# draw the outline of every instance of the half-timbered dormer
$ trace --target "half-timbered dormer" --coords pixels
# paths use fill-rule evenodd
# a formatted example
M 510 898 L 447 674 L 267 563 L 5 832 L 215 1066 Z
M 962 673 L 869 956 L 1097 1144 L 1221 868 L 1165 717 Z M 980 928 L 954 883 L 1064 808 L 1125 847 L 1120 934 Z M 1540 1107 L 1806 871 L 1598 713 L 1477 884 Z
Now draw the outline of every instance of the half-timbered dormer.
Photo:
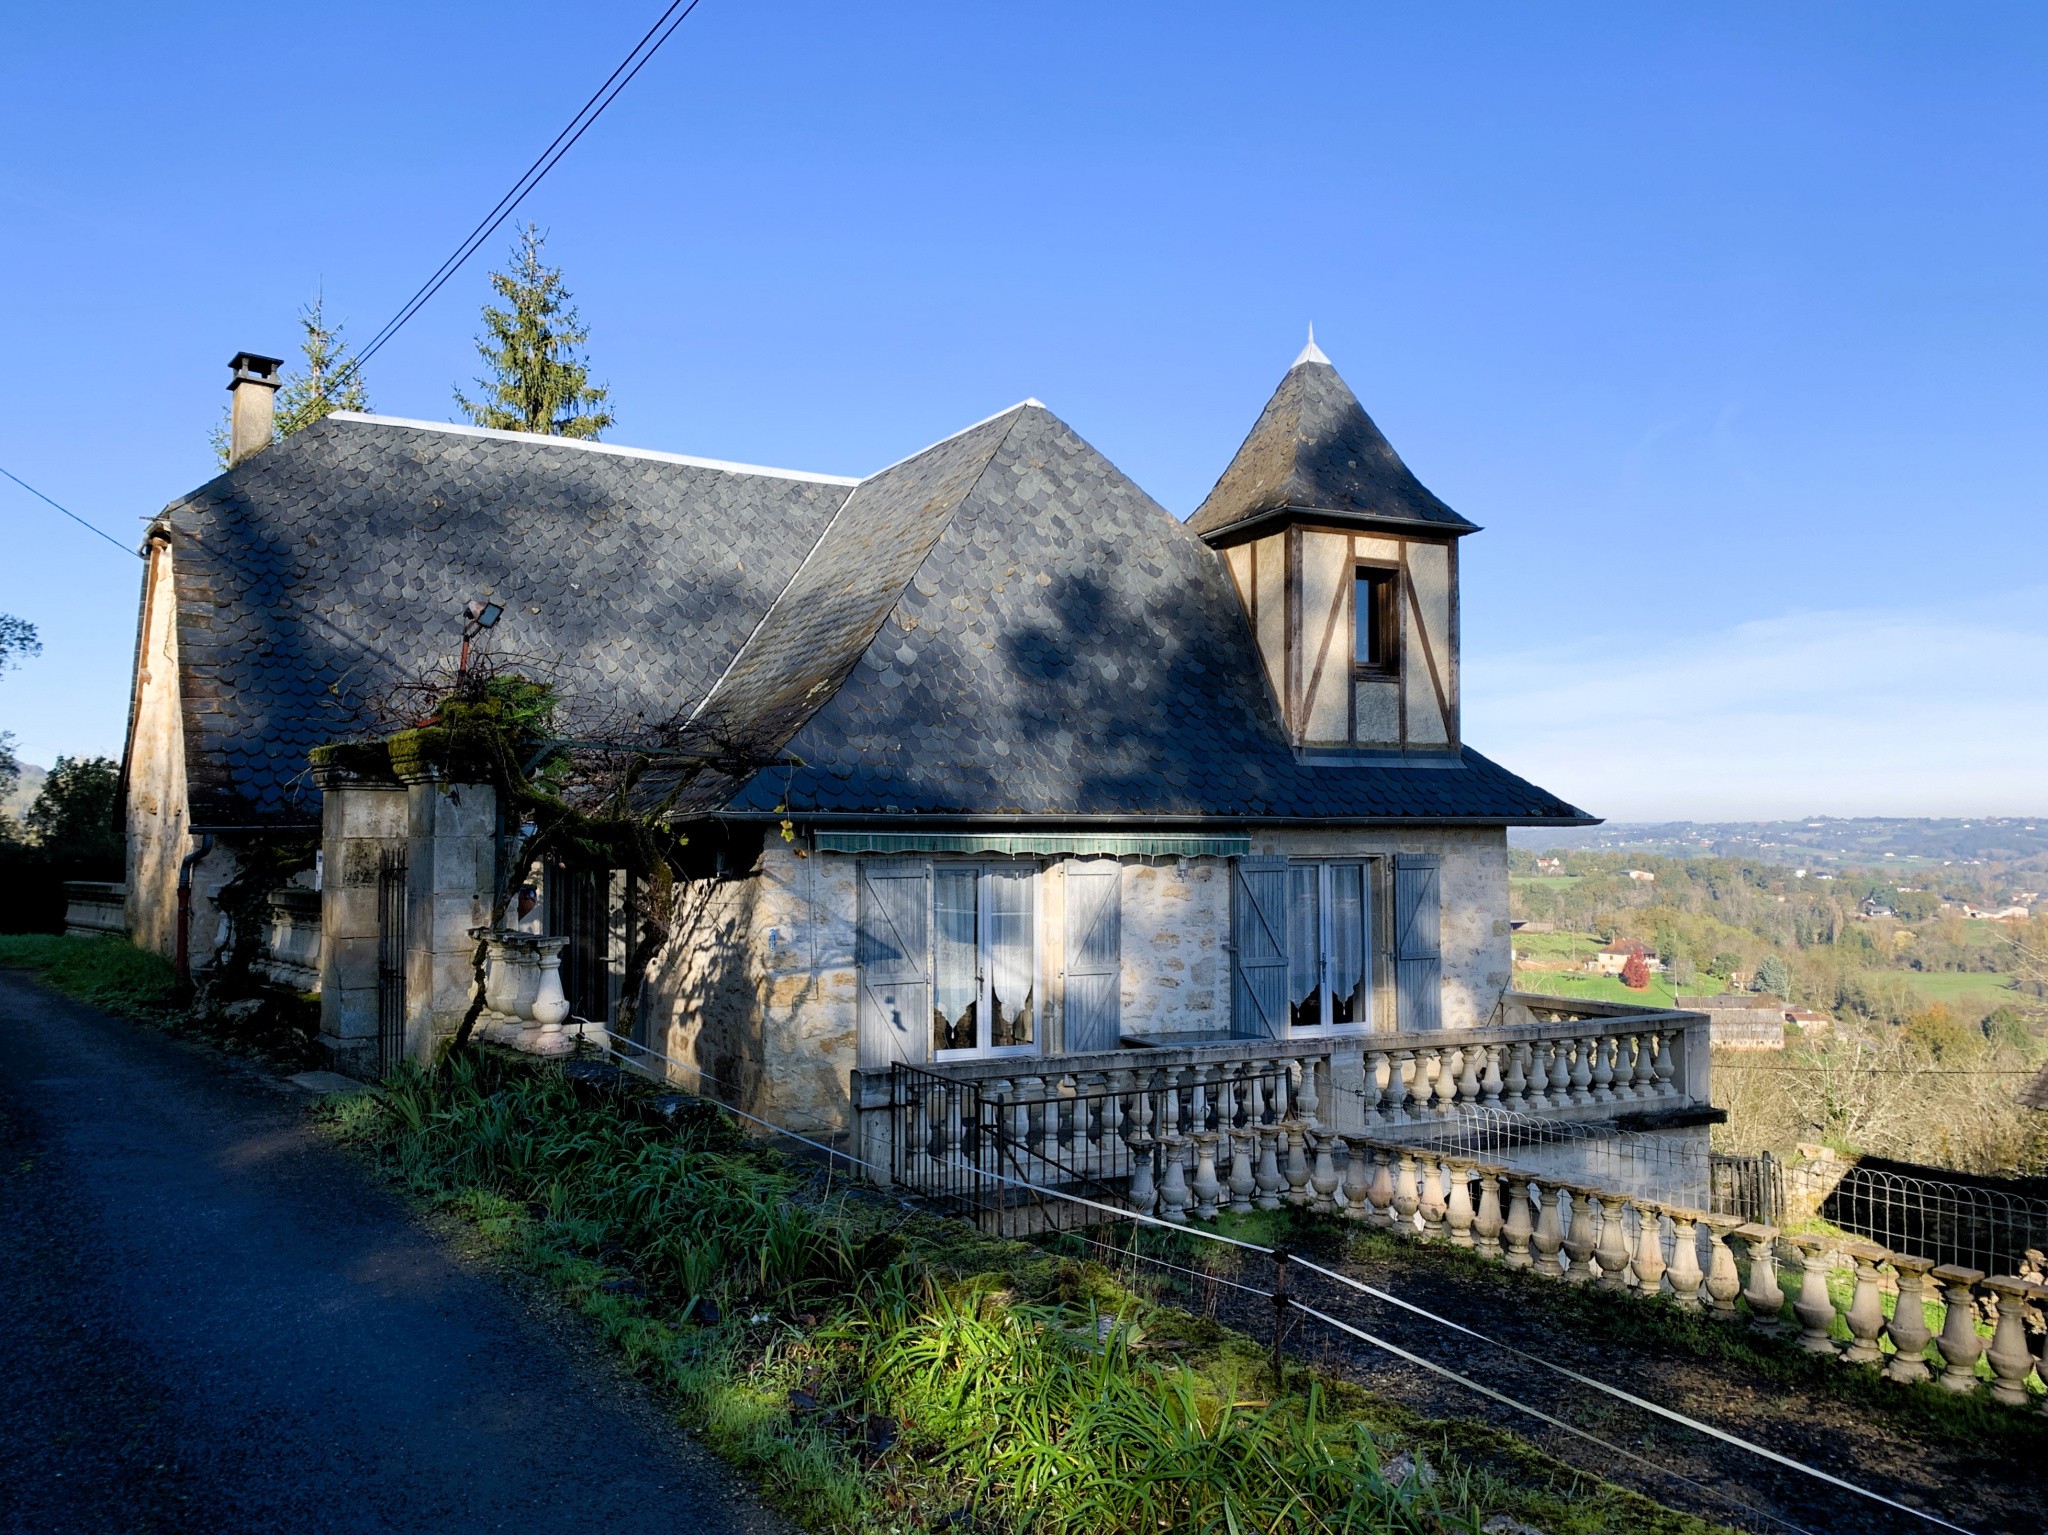
M 1188 524 L 1224 558 L 1252 628 L 1273 694 L 1296 750 L 1382 750 L 1454 754 L 1460 745 L 1457 540 L 1477 529 L 1417 481 L 1311 337 L 1218 483 Z

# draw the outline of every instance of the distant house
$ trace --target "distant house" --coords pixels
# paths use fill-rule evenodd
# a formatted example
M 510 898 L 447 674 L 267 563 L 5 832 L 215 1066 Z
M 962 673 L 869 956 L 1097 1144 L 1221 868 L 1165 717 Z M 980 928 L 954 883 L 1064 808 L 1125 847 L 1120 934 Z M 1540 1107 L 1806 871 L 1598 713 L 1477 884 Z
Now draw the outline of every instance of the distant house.
M 2014 904 L 1999 908 L 1979 908 L 1965 903 L 1962 908 L 1963 914 L 1969 918 L 1999 922 L 2026 921 L 2031 918 L 2031 909 L 2028 905 Z
M 1655 950 L 1639 944 L 1615 942 L 1597 951 L 1594 957 L 1586 962 L 1585 969 L 1590 973 L 1619 976 L 1625 967 L 1631 954 L 1640 951 L 1651 970 L 1656 971 L 1665 968 Z
M 1626 877 L 1634 881 L 1649 883 L 1654 883 L 1656 879 L 1654 872 L 1638 869 L 1625 870 Z
M 1562 860 L 1557 858 L 1546 858 L 1538 857 L 1536 861 L 1536 867 L 1540 875 L 1557 875 L 1562 873 Z
M 1815 1034 L 1828 1032 L 1834 1023 L 1830 1016 L 1808 1009 L 1787 1007 L 1784 1012 L 1785 1022 L 1798 1027 L 1802 1033 Z

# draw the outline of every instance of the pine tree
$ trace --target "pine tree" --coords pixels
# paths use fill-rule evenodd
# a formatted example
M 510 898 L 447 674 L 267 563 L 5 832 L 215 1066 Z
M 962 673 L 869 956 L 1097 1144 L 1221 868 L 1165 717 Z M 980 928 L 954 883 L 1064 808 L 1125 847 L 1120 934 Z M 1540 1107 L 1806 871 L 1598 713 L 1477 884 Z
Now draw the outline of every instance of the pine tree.
M 337 410 L 368 411 L 370 407 L 360 374 L 352 365 L 341 339 L 341 325 L 325 326 L 322 295 L 300 310 L 304 368 L 286 374 L 275 401 L 273 444 Z M 228 415 L 225 411 L 222 424 L 214 430 L 212 441 L 218 461 L 225 467 L 229 457 Z
M 456 389 L 456 401 L 475 424 L 489 428 L 594 440 L 615 420 L 604 407 L 609 390 L 589 384 L 588 366 L 577 351 L 588 339 L 557 268 L 546 267 L 541 259 L 545 237 L 530 223 L 521 232 L 508 271 L 493 272 L 488 280 L 509 308 L 485 307 L 482 315 L 486 332 L 475 344 L 493 376 L 476 380 L 485 394 L 475 402 Z

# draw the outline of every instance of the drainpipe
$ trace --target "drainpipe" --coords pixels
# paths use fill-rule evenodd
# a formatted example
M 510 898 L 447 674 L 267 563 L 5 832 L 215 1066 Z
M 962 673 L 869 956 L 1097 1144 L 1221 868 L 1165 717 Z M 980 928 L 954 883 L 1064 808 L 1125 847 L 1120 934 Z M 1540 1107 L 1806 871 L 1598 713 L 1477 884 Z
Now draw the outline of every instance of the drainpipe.
M 191 885 L 193 868 L 214 848 L 213 834 L 203 834 L 200 840 L 200 845 L 183 858 L 179 870 L 177 885 L 176 973 L 180 984 L 190 984 L 189 934 L 191 911 Z

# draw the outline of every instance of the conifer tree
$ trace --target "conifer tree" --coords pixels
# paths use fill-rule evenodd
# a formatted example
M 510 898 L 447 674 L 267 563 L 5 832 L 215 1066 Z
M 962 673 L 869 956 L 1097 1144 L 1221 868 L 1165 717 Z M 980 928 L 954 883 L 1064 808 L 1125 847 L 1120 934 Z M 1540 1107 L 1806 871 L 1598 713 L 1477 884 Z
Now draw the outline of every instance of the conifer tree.
M 594 440 L 615 420 L 605 406 L 609 390 L 590 384 L 587 364 L 578 351 L 588 339 L 558 270 L 542 263 L 544 237 L 534 224 L 522 228 L 508 270 L 491 273 L 489 281 L 508 308 L 484 307 L 485 332 L 475 343 L 491 374 L 476 381 L 485 394 L 473 401 L 456 388 L 456 401 L 475 424 L 489 428 Z
M 286 374 L 276 397 L 272 442 L 277 442 L 337 410 L 368 411 L 370 406 L 359 370 L 353 367 L 342 339 L 340 323 L 330 328 L 324 322 L 323 297 L 318 294 L 301 312 L 303 368 Z M 228 414 L 224 412 L 222 424 L 214 430 L 212 441 L 218 461 L 225 467 L 229 458 Z

